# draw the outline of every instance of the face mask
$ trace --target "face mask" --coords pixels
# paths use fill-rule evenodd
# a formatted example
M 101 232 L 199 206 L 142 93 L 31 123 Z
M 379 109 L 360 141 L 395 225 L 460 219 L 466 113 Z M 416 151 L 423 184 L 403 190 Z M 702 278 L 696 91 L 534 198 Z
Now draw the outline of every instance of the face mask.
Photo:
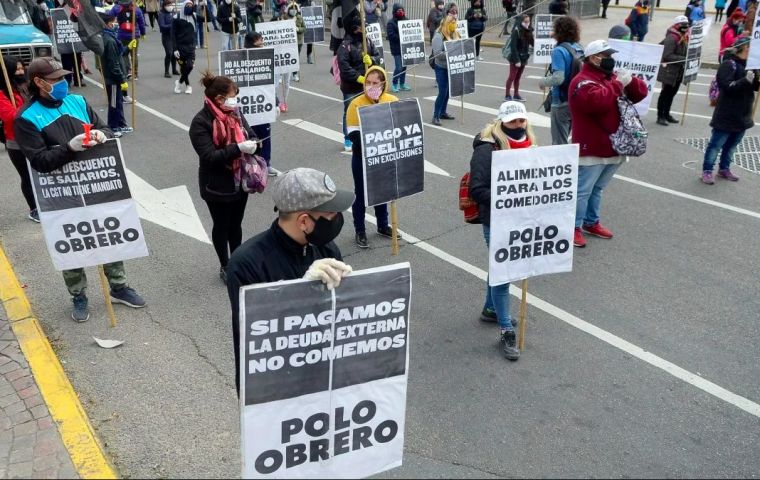
M 510 139 L 515 140 L 520 140 L 524 138 L 526 134 L 526 129 L 522 127 L 514 128 L 508 128 L 502 124 L 502 130 Z
M 193 15 L 193 7 L 185 7 L 184 10 L 184 14 L 185 16 L 189 16 Z
M 530 26 L 530 21 L 526 21 L 528 22 L 523 22 L 522 25 L 525 29 L 528 29 Z
M 226 98 L 223 104 L 223 108 L 229 111 L 233 110 L 237 107 L 238 103 L 238 102 L 236 97 L 232 97 L 230 98 Z
M 605 72 L 609 74 L 613 73 L 615 65 L 615 61 L 614 58 L 610 57 L 606 57 L 601 59 L 599 66 L 600 69 Z
M 373 86 L 367 88 L 366 91 L 367 96 L 374 101 L 376 101 L 379 99 L 383 92 L 383 87 L 381 86 Z
M 51 86 L 51 91 L 48 93 L 52 99 L 60 101 L 66 97 L 68 93 L 68 83 L 65 78 L 59 81 Z
M 437 7 L 439 10 L 443 10 L 444 6 L 445 5 L 440 5 Z
M 396 18 L 404 18 L 405 16 L 405 11 L 403 10 L 398 10 L 395 14 Z
M 305 238 L 309 243 L 318 247 L 322 247 L 333 240 L 339 235 L 344 223 L 343 215 L 339 212 L 332 220 L 322 217 L 316 219 L 310 215 L 309 216 L 315 223 L 314 229 L 309 233 L 305 233 Z
M 288 15 L 291 17 L 295 17 L 297 12 L 296 11 L 295 9 L 289 9 L 288 11 Z
M 453 34 L 456 30 L 457 27 L 455 23 L 451 22 L 453 23 L 449 23 L 448 28 L 448 32 L 451 34 Z
M 687 26 L 680 26 L 679 25 L 678 30 L 682 32 L 686 32 L 687 31 L 689 27 Z
M 27 82 L 25 74 L 15 74 L 13 78 L 16 85 L 21 85 Z

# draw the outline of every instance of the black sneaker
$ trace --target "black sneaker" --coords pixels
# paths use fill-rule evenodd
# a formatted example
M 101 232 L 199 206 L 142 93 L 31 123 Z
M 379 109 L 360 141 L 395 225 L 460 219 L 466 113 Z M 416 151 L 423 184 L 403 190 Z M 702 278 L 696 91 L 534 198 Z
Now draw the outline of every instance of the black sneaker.
M 664 126 L 668 126 L 669 124 L 666 119 L 667 118 L 662 117 L 658 117 L 656 121 L 657 124 L 660 125 Z
M 171 78 L 171 76 L 169 72 L 165 72 L 164 74 L 164 78 Z
M 37 209 L 36 208 L 31 210 L 28 214 L 28 218 L 33 221 L 37 223 L 40 223 L 39 214 Z
M 520 352 L 516 345 L 516 332 L 513 330 L 509 330 L 502 332 L 500 342 L 505 356 L 508 360 L 513 361 L 518 360 L 520 356 Z
M 87 296 L 83 292 L 82 294 L 76 295 L 72 297 L 73 306 L 73 310 L 71 316 L 73 320 L 79 323 L 85 322 L 89 319 L 88 302 Z
M 440 115 L 440 119 L 445 120 L 454 120 L 455 118 L 454 116 L 447 113 L 444 113 Z
M 227 285 L 227 280 L 226 267 L 220 267 L 219 276 L 225 285 Z
M 118 290 L 111 289 L 110 294 L 112 303 L 118 303 L 126 305 L 133 308 L 143 308 L 146 304 L 145 300 L 133 289 L 130 287 L 126 286 Z
M 681 122 L 675 118 L 671 115 L 667 115 L 666 117 L 665 115 L 665 119 L 668 123 L 672 123 L 675 124 Z
M 369 247 L 367 238 L 365 233 L 361 232 L 363 233 L 356 233 L 355 237 L 355 241 L 358 247 L 364 249 L 368 249 Z
M 484 308 L 481 313 L 480 319 L 482 322 L 491 323 L 495 323 L 498 321 L 496 312 L 492 309 Z
M 385 227 L 379 228 L 377 229 L 377 233 L 382 236 L 389 238 L 392 238 L 392 229 L 389 225 Z M 398 240 L 402 240 L 402 236 L 398 230 L 396 236 Z

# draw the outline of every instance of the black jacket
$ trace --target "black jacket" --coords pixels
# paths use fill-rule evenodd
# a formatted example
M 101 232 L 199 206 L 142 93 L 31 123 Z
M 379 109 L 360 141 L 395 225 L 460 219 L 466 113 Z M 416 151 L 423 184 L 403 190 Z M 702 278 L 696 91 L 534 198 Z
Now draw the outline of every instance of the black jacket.
M 476 34 L 484 31 L 486 24 L 487 20 L 487 16 L 486 11 L 482 3 L 480 8 L 471 7 L 466 11 L 465 18 L 468 23 L 468 32 L 470 32 L 470 35 Z M 480 13 L 482 17 L 476 18 L 475 16 L 476 13 Z
M 104 48 L 103 53 L 100 57 L 105 81 L 106 85 L 120 85 L 126 81 L 126 73 L 123 66 L 122 59 L 122 52 L 123 48 L 114 35 L 104 32 L 102 36 Z
M 491 184 L 491 177 L 492 151 L 500 149 L 497 143 L 482 141 L 479 133 L 473 140 L 473 152 L 470 163 L 470 188 L 469 186 L 470 197 L 478 204 L 480 220 L 482 224 L 490 226 Z
M 195 59 L 196 33 L 194 25 L 185 19 L 175 18 L 172 23 L 171 33 L 172 41 L 172 47 L 173 51 L 179 51 L 181 58 L 186 59 Z
M 530 48 L 534 43 L 532 28 L 525 29 L 522 24 L 522 19 L 525 18 L 521 16 L 516 19 L 516 25 L 511 33 L 510 52 L 508 59 L 508 63 L 519 63 L 526 64 L 530 56 Z
M 717 104 L 713 114 L 710 126 L 716 129 L 729 132 L 740 132 L 751 128 L 754 124 L 752 116 L 752 107 L 754 100 L 754 94 L 760 86 L 760 81 L 756 75 L 753 81 L 747 80 L 745 68 L 746 61 L 728 55 L 721 64 L 716 74 L 718 86 L 720 91 Z
M 253 284 L 297 279 L 302 278 L 312 263 L 316 260 L 324 258 L 333 258 L 343 261 L 340 251 L 333 241 L 322 247 L 310 245 L 302 246 L 286 234 L 275 220 L 269 229 L 248 240 L 235 250 L 227 265 L 227 287 L 231 305 L 233 338 L 236 370 L 236 385 L 239 385 L 239 293 L 240 287 Z
M 568 15 L 568 2 L 565 0 L 552 0 L 549 5 L 548 9 L 550 14 L 557 15 Z
M 237 159 L 241 154 L 239 147 L 234 143 L 218 149 L 213 142 L 212 124 L 214 116 L 210 109 L 206 105 L 197 113 L 192 122 L 189 131 L 191 142 L 199 158 L 199 185 L 201 198 L 206 201 L 217 202 L 230 202 L 237 201 L 248 194 L 236 185 L 232 168 L 233 160 Z M 245 118 L 241 116 L 242 127 L 246 136 L 251 139 L 256 139 L 255 135 L 246 122 Z
M 163 7 L 158 14 L 158 23 L 160 31 L 162 35 L 168 35 L 171 33 L 171 29 L 174 16 L 172 12 L 168 12 Z
M 14 128 L 15 138 L 25 156 L 36 171 L 44 173 L 54 171 L 73 160 L 73 153 L 68 148 L 68 142 L 74 137 L 84 132 L 83 125 L 83 120 L 93 125 L 93 128 L 104 132 L 108 138 L 113 136 L 111 131 L 80 95 L 70 94 L 60 102 L 39 97 L 33 97 L 30 102 L 26 104 L 18 114 L 14 122 Z M 50 116 L 57 117 L 51 122 L 44 120 Z M 83 119 L 80 115 L 87 117 Z
M 661 42 L 664 46 L 662 57 L 662 64 L 657 76 L 657 80 L 666 85 L 675 85 L 682 82 L 685 69 L 685 61 L 688 48 L 688 42 L 680 42 L 680 33 L 669 29 L 663 41 Z
M 216 18 L 220 25 L 222 31 L 229 34 L 233 33 L 232 20 L 231 16 L 232 12 L 232 5 L 220 0 Z M 241 19 L 240 8 L 235 4 L 235 32 L 240 33 L 240 23 Z
M 362 58 L 362 39 L 361 35 L 352 35 L 347 32 L 337 52 L 337 59 L 339 67 L 341 80 L 340 88 L 343 93 L 348 94 L 355 94 L 363 92 L 363 85 L 358 82 L 358 77 L 364 75 L 366 71 Z M 368 53 L 372 59 L 373 65 L 379 65 L 380 61 L 378 52 L 373 43 L 368 40 L 367 45 Z
M 389 42 L 391 54 L 395 56 L 401 55 L 400 42 L 400 36 L 398 23 L 399 21 L 395 16 L 395 11 L 397 10 L 397 6 L 401 9 L 401 5 L 394 5 L 393 10 L 394 10 L 392 19 L 388 21 L 386 26 L 387 38 Z

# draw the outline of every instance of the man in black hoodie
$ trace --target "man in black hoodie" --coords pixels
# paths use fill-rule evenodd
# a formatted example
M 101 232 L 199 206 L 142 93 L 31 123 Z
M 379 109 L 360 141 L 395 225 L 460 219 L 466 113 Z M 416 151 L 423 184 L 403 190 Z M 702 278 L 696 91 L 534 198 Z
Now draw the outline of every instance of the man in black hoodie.
M 115 137 L 119 137 L 123 134 L 132 132 L 134 128 L 128 127 L 124 114 L 122 90 L 126 91 L 128 87 L 127 82 L 127 76 L 123 61 L 124 47 L 118 40 L 116 32 L 118 26 L 115 21 L 116 17 L 103 13 L 101 17 L 105 24 L 102 38 L 104 47 L 102 56 L 100 56 L 108 102 L 108 125 Z

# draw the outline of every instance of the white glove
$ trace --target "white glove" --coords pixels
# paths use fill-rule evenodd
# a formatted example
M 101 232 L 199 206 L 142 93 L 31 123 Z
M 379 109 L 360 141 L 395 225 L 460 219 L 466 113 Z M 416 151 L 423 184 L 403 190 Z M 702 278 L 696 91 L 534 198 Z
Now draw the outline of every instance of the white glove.
M 331 258 L 324 258 L 313 262 L 305 274 L 303 278 L 309 280 L 320 280 L 325 284 L 328 290 L 332 290 L 339 286 L 343 277 L 352 272 L 352 267 L 338 260 Z
M 85 139 L 85 134 L 83 133 L 75 136 L 68 142 L 68 146 L 69 150 L 76 152 L 81 152 L 92 146 L 97 145 L 98 142 L 91 140 L 85 144 L 83 143 Z
M 756 75 L 754 71 L 752 70 L 747 70 L 746 73 L 746 78 L 749 82 L 753 82 L 754 79 Z
M 95 130 L 91 130 L 91 139 L 98 143 L 98 144 L 103 143 L 107 141 L 107 137 L 104 132 L 96 129 Z
M 241 152 L 248 154 L 253 154 L 257 151 L 258 146 L 257 142 L 249 140 L 247 140 L 237 144 Z
M 622 68 L 620 68 L 616 73 L 617 78 L 622 84 L 625 88 L 632 80 L 632 75 L 630 71 L 626 69 Z
M 176 58 L 179 59 L 180 57 L 180 52 L 178 51 L 174 51 L 173 53 Z

